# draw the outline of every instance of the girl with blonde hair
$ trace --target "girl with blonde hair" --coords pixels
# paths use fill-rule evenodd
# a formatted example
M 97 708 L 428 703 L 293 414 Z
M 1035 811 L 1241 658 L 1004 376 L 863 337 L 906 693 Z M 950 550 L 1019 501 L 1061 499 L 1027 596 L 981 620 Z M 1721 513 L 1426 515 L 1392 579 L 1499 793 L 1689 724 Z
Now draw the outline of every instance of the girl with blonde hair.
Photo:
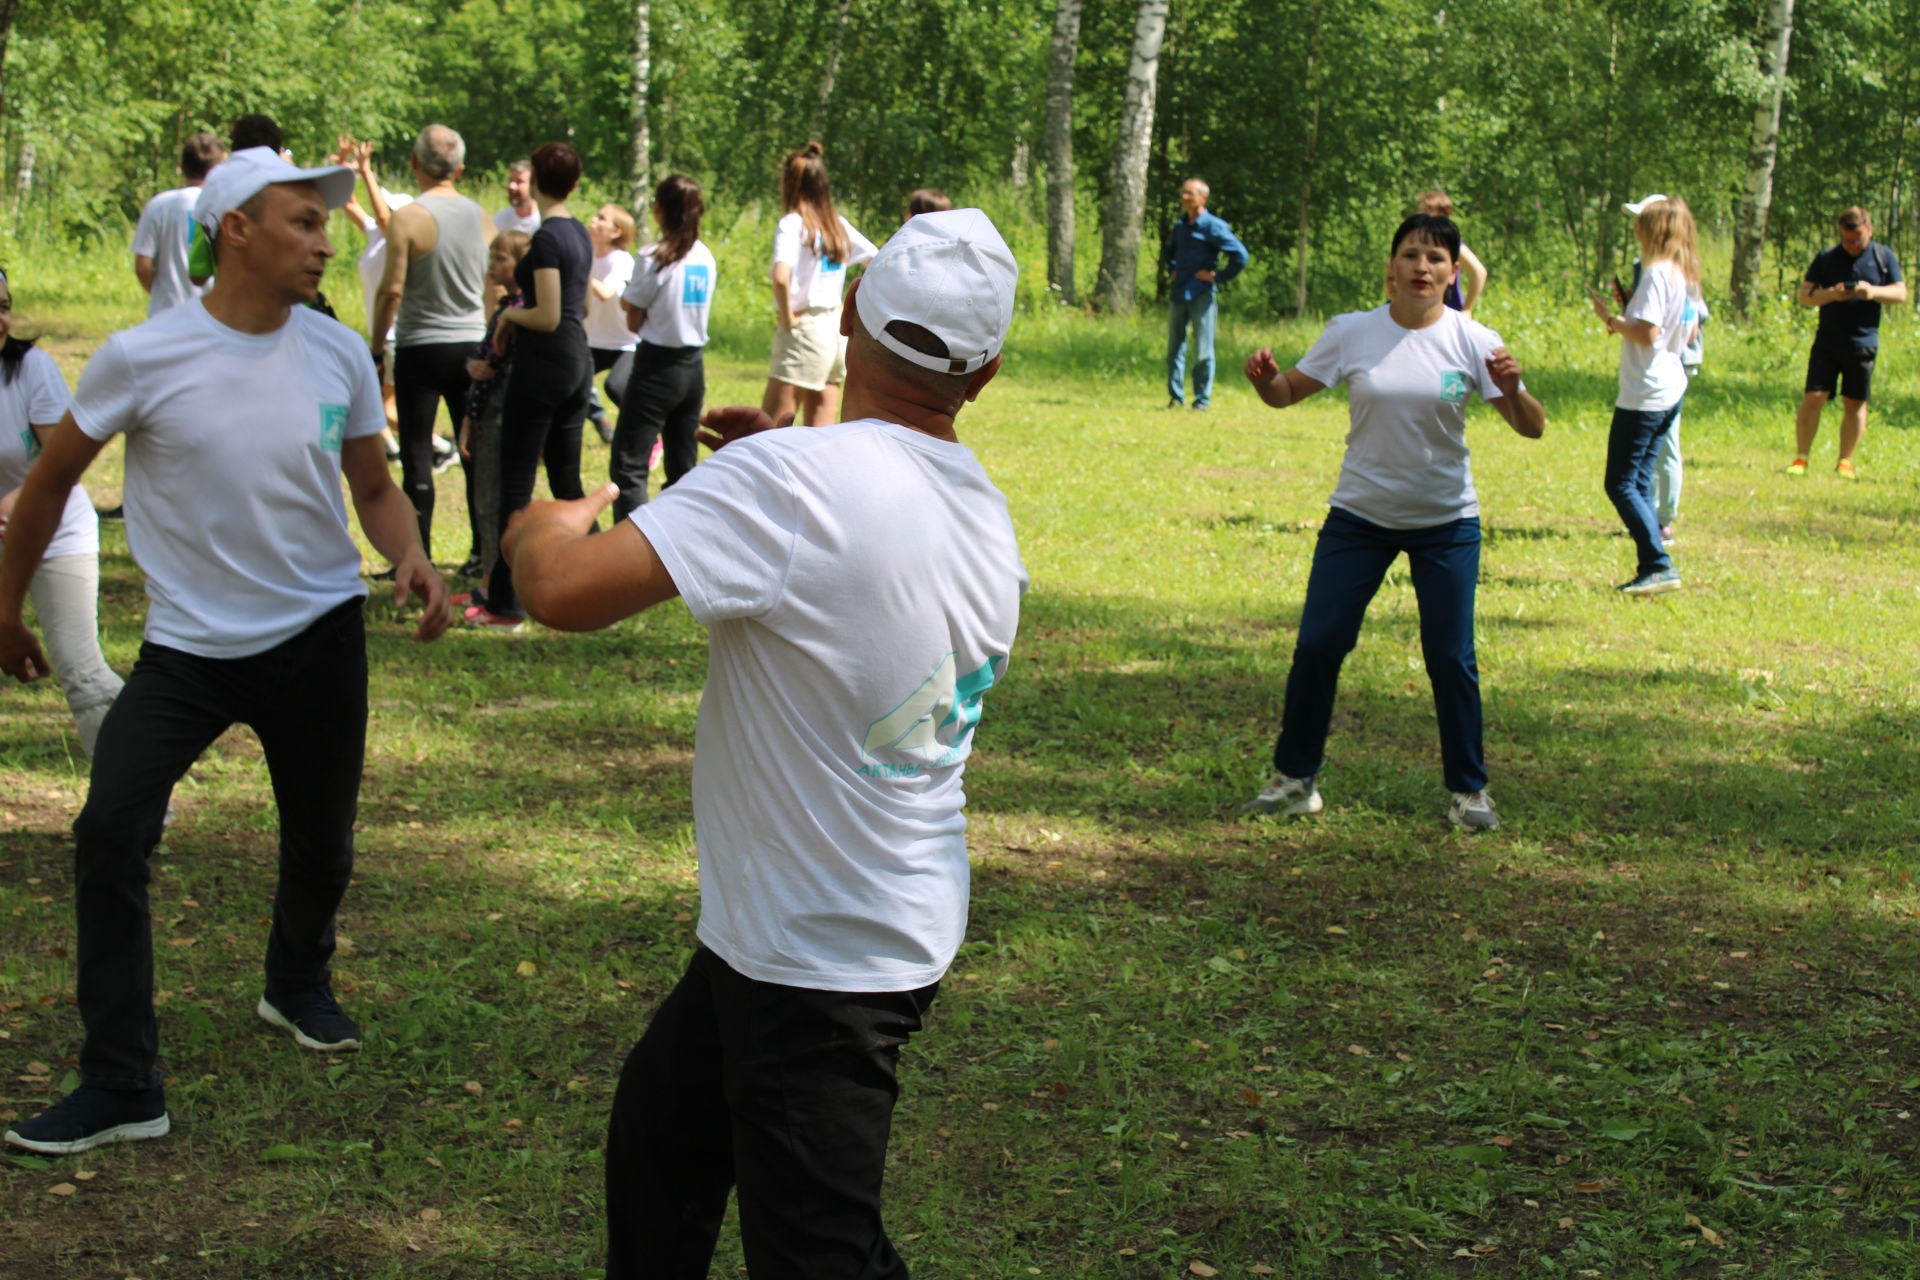
M 840 307 L 847 279 L 846 269 L 870 261 L 877 249 L 835 210 L 820 143 L 812 142 L 783 161 L 781 188 L 784 213 L 777 226 L 771 271 L 777 328 L 762 409 L 776 422 L 798 409 L 797 424 L 820 425 L 837 421 L 840 385 L 845 376 L 845 341 L 839 335 Z

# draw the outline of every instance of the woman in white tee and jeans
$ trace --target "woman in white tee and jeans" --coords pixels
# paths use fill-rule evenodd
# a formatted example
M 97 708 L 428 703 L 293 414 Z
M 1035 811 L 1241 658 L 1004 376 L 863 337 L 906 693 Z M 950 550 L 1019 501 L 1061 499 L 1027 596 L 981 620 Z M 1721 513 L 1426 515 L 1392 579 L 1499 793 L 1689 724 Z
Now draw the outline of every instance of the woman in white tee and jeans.
M 1694 300 L 1700 289 L 1694 221 L 1685 202 L 1672 197 L 1647 201 L 1636 211 L 1635 230 L 1643 264 L 1639 281 L 1623 312 L 1616 316 L 1597 292 L 1592 305 L 1610 333 L 1622 337 L 1618 393 L 1609 436 L 1604 488 L 1636 546 L 1636 575 L 1618 590 L 1639 597 L 1678 589 L 1682 582 L 1665 548 L 1653 499 L 1653 469 L 1663 441 L 1679 414 L 1688 379 L 1682 356 L 1697 320 Z
M 1284 409 L 1338 382 L 1348 383 L 1350 426 L 1340 479 L 1318 537 L 1273 759 L 1276 775 L 1243 811 L 1309 815 L 1323 808 L 1315 780 L 1322 766 L 1340 666 L 1357 641 L 1366 608 L 1398 554 L 1407 553 L 1420 617 L 1423 653 L 1438 715 L 1445 785 L 1453 795 L 1449 821 L 1475 830 L 1497 827 L 1482 755 L 1482 717 L 1473 628 L 1480 541 L 1479 507 L 1464 437 L 1467 401 L 1475 393 L 1492 405 L 1519 435 L 1539 439 L 1545 428 L 1545 411 L 1521 383 L 1520 368 L 1494 331 L 1447 307 L 1445 297 L 1459 270 L 1459 231 L 1447 218 L 1417 213 L 1404 221 L 1394 236 L 1388 269 L 1391 303 L 1372 310 L 1336 316 L 1298 366 L 1282 373 L 1269 348 L 1249 356 L 1244 369 L 1263 402 Z
M 84 755 L 91 760 L 100 725 L 124 683 L 101 655 L 97 620 L 99 520 L 84 487 L 76 484 L 69 495 L 60 522 L 28 587 L 60 687 L 67 700 Z M 6 520 L 31 463 L 39 454 L 41 437 L 59 423 L 69 405 L 69 391 L 53 357 L 12 333 L 12 296 L 7 276 L 0 272 L 0 539 L 4 539 Z
M 835 210 L 819 143 L 814 142 L 787 157 L 782 168 L 782 201 L 785 212 L 777 225 L 771 270 L 776 326 L 769 377 L 761 409 L 776 422 L 797 410 L 796 425 L 824 425 L 838 421 L 840 383 L 845 379 L 845 341 L 840 335 L 840 309 L 849 267 L 866 263 L 877 249 Z

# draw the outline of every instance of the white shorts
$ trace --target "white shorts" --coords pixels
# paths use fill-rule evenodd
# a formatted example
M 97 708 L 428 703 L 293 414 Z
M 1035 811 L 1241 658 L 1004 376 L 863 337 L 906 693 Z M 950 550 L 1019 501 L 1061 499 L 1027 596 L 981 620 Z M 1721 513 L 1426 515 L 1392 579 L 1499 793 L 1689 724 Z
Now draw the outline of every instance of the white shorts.
M 809 310 L 791 329 L 775 329 L 769 377 L 811 392 L 845 381 L 846 340 L 839 334 L 841 307 Z

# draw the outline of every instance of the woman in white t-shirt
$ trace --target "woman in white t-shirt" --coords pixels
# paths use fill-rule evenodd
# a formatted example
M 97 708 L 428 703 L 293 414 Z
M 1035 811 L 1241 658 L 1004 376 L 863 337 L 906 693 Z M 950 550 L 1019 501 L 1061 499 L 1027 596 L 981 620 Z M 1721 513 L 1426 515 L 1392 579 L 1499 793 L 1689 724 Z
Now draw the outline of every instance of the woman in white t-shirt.
M 633 217 L 617 205 L 605 204 L 586 222 L 594 252 L 587 298 L 586 329 L 595 377 L 614 368 L 623 356 L 635 349 L 636 334 L 626 321 L 620 299 L 634 271 L 635 259 L 630 250 L 637 236 Z M 603 442 L 611 443 L 614 433 L 596 388 L 589 386 L 589 414 Z M 607 395 L 617 408 L 620 403 L 620 388 L 612 378 L 608 380 Z
M 1273 759 L 1276 776 L 1242 811 L 1312 815 L 1324 806 L 1317 787 L 1341 663 L 1356 643 L 1366 609 L 1398 554 L 1406 553 L 1420 619 L 1423 654 L 1438 716 L 1444 781 L 1453 797 L 1448 820 L 1472 830 L 1497 827 L 1482 754 L 1482 715 L 1473 635 L 1480 540 L 1479 507 L 1464 437 L 1468 399 L 1477 392 L 1523 437 L 1541 437 L 1545 411 L 1521 383 L 1520 368 L 1494 331 L 1447 306 L 1446 294 L 1459 271 L 1459 231 L 1447 218 L 1417 213 L 1404 221 L 1394 236 L 1388 267 L 1389 305 L 1335 317 L 1298 366 L 1282 373 L 1269 348 L 1248 357 L 1244 371 L 1265 404 L 1286 408 L 1338 382 L 1348 384 L 1350 429 L 1339 482 L 1317 540 Z
M 777 225 L 771 271 L 776 327 L 763 410 L 775 421 L 794 413 L 796 425 L 824 425 L 838 420 L 840 386 L 845 376 L 845 340 L 839 335 L 841 302 L 845 291 L 848 267 L 864 264 L 874 256 L 877 248 L 835 211 L 819 142 L 813 142 L 787 157 L 782 168 L 782 202 L 785 212 Z
M 1637 550 L 1636 575 L 1618 590 L 1638 597 L 1676 590 L 1683 584 L 1665 548 L 1653 498 L 1654 465 L 1664 438 L 1679 413 L 1688 380 L 1682 356 L 1694 326 L 1699 277 L 1695 225 L 1685 201 L 1664 197 L 1643 202 L 1635 211 L 1635 231 L 1643 264 L 1639 281 L 1623 312 L 1616 315 L 1599 292 L 1592 294 L 1593 308 L 1610 333 L 1622 337 L 1617 398 L 1609 435 L 1604 486 Z
M 100 726 L 124 682 L 108 665 L 100 649 L 97 616 L 98 578 L 98 517 L 84 487 L 75 484 L 29 588 L 48 656 L 69 707 L 83 752 L 90 760 Z M 68 408 L 69 390 L 53 358 L 14 331 L 10 282 L 0 272 L 0 543 L 20 488 L 44 438 L 58 425 Z
M 618 521 L 647 502 L 649 472 L 656 450 L 663 455 L 668 486 L 692 469 L 697 459 L 696 435 L 704 399 L 704 350 L 717 269 L 714 256 L 699 238 L 704 201 L 700 186 L 689 177 L 674 173 L 658 183 L 650 209 L 661 239 L 642 250 L 620 302 L 628 323 L 640 336 L 620 392 L 621 411 L 611 450 L 610 479 L 621 489 L 613 508 Z M 609 388 L 622 372 L 617 367 Z

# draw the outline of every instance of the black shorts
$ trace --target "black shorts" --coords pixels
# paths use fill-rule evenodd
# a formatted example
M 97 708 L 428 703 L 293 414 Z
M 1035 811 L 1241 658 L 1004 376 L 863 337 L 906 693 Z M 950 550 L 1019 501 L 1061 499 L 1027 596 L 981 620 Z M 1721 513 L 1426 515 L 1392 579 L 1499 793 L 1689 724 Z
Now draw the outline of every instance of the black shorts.
M 1833 394 L 1837 383 L 1843 398 L 1865 402 L 1869 400 L 1873 369 L 1878 347 L 1844 343 L 1835 344 L 1816 341 L 1811 349 L 1804 390 L 1808 393 Z

